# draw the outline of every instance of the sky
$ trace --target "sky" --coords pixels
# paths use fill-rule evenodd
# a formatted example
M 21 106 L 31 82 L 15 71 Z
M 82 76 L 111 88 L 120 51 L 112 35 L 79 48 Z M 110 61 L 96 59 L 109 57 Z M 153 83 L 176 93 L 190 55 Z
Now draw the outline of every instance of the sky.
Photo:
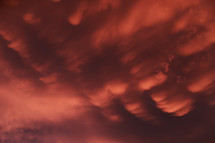
M 215 0 L 104 0 L 0 0 L 0 143 L 215 143 L 215 122 Z

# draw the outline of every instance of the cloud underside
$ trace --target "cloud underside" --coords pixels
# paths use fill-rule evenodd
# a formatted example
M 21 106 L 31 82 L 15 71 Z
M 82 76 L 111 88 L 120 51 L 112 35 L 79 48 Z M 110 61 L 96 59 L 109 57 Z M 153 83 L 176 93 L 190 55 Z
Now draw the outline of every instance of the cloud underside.
M 0 5 L 0 111 L 0 142 L 17 143 L 118 143 L 191 143 L 213 143 L 215 139 L 213 135 L 215 128 L 215 46 L 215 13 L 214 9 L 215 3 L 211 0 L 150 0 L 94 0 L 90 1 L 84 0 L 77 1 L 73 0 L 45 0 L 41 1 L 31 0 L 1 0 Z

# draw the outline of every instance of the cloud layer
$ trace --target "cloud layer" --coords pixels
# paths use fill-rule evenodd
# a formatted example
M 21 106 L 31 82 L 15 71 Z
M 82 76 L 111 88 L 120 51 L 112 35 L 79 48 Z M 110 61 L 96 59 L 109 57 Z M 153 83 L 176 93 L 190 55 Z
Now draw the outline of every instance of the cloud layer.
M 148 0 L 82 0 L 78 1 L 72 0 L 1 0 L 0 5 L 0 117 L 0 143 L 108 143 L 191 143 L 213 143 L 215 139 L 213 135 L 215 128 L 215 44 L 215 3 L 211 0 Z

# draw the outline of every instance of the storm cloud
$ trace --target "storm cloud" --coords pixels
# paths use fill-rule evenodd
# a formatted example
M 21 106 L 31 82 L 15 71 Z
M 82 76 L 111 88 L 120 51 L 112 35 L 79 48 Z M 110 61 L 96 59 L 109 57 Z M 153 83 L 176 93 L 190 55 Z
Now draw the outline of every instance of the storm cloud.
M 0 143 L 174 143 L 215 143 L 215 45 L 215 3 L 211 0 L 108 0 L 0 0 Z

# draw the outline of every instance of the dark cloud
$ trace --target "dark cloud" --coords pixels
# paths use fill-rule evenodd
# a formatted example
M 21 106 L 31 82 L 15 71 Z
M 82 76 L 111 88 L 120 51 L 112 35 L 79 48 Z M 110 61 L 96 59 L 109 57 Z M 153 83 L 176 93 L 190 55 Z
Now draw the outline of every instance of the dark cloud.
M 173 143 L 188 143 L 192 142 L 199 143 L 214 143 L 215 119 L 215 67 L 214 63 L 215 53 L 214 48 L 215 36 L 214 3 L 210 0 L 166 0 L 162 1 L 154 0 L 150 1 L 144 0 L 95 0 L 91 1 L 83 0 L 79 1 L 63 0 L 45 0 L 41 1 L 31 0 L 1 0 L 0 5 L 0 116 L 0 142 L 5 143 L 103 143 Z

